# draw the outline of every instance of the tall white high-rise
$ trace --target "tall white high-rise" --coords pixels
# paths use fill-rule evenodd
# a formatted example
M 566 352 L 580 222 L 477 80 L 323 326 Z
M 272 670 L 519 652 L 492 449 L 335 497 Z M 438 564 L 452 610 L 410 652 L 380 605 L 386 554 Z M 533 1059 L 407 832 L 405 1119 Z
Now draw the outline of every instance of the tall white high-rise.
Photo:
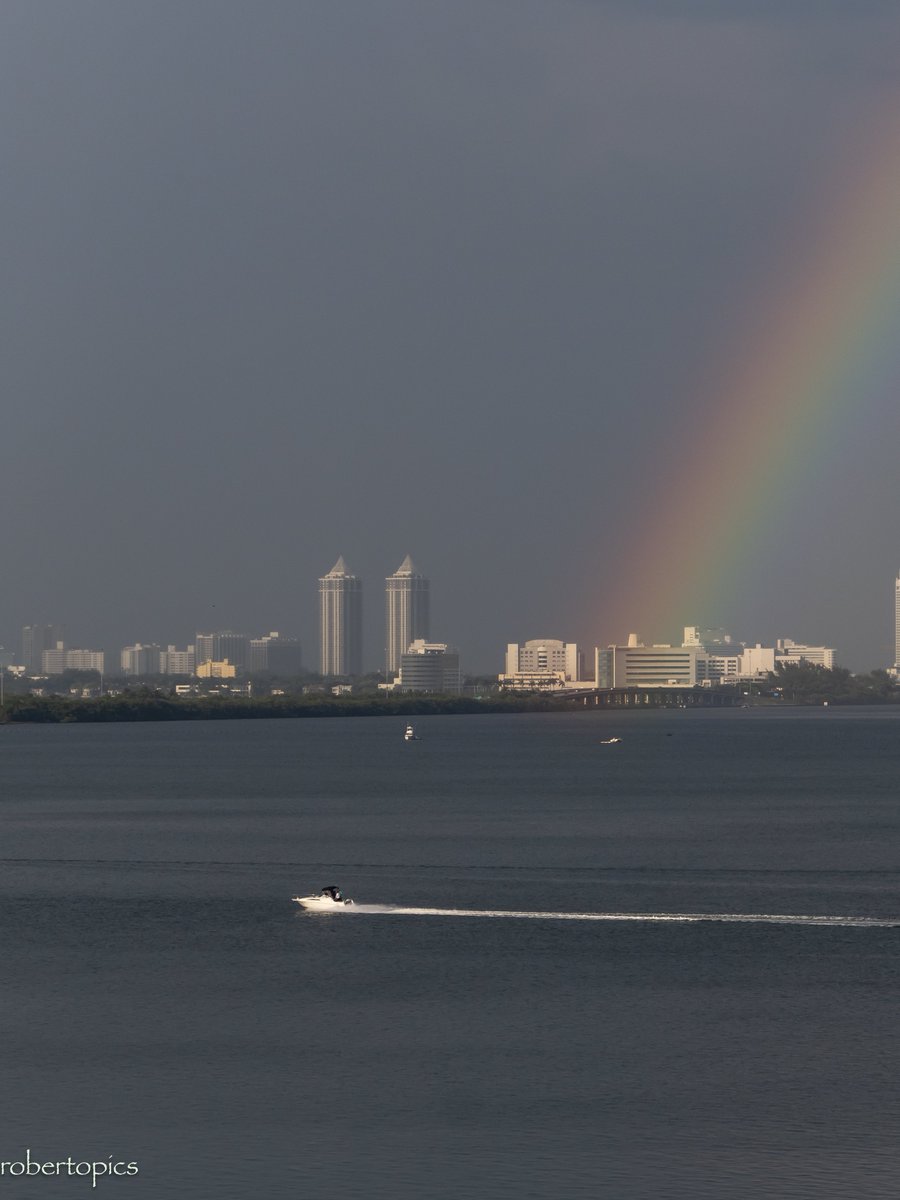
M 320 623 L 320 673 L 324 676 L 343 676 L 362 674 L 362 581 L 349 572 L 341 555 L 329 573 L 319 579 Z
M 900 670 L 900 573 L 899 571 L 895 584 L 895 668 Z
M 389 678 L 399 671 L 401 656 L 406 654 L 411 642 L 429 638 L 429 580 L 419 573 L 408 554 L 394 574 L 385 579 L 386 611 L 385 656 L 385 671 Z

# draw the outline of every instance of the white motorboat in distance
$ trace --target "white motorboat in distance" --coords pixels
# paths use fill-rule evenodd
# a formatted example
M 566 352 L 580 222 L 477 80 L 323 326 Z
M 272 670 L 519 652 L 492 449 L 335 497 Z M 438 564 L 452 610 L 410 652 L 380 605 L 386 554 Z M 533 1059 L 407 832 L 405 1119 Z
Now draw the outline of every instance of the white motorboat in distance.
M 621 743 L 622 739 L 619 737 L 613 737 L 609 739 L 603 739 L 600 744 L 606 745 L 617 744 Z
M 419 740 L 419 739 L 415 732 L 414 727 L 410 722 L 406 727 L 404 735 L 404 740 L 407 741 Z
M 306 896 L 295 896 L 291 899 L 303 908 L 308 910 L 329 911 L 342 909 L 347 906 L 353 905 L 353 899 L 345 898 L 338 887 L 331 885 L 321 888 L 319 893 Z

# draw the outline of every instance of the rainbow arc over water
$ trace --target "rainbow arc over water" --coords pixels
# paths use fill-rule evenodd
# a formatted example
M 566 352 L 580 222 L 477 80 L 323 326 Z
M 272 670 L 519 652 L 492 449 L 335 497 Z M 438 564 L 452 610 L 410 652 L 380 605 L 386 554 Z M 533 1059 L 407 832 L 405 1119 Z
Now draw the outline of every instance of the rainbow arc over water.
M 661 476 L 656 499 L 631 545 L 619 590 L 604 607 L 610 616 L 651 641 L 665 631 L 696 620 L 718 624 L 722 604 L 755 573 L 763 572 L 766 532 L 799 496 L 814 469 L 836 444 L 851 422 L 867 420 L 867 403 L 900 383 L 900 123 L 896 106 L 849 155 L 798 253 L 781 263 L 748 330 L 752 331 L 710 387 L 703 430 L 668 455 L 679 464 Z M 626 629 L 609 630 L 621 641 Z

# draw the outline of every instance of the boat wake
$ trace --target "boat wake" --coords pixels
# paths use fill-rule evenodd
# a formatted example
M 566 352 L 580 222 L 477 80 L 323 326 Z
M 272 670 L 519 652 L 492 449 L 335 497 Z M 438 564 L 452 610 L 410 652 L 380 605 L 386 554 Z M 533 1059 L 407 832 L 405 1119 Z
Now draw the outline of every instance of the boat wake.
M 900 928 L 900 918 L 880 918 L 826 915 L 747 913 L 670 913 L 530 911 L 411 907 L 357 904 L 345 910 L 349 913 L 373 915 L 575 921 L 659 923 L 727 923 L 866 928 Z

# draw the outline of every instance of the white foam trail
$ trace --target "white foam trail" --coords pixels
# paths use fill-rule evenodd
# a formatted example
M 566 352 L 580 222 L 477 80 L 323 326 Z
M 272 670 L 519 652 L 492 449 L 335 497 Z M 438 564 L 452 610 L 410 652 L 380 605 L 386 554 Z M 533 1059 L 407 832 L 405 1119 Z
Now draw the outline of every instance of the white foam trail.
M 401 907 L 386 905 L 355 905 L 346 907 L 343 912 L 378 915 L 487 918 L 612 922 L 668 923 L 712 922 L 717 923 L 754 923 L 799 926 L 820 926 L 866 928 L 900 928 L 900 918 L 877 918 L 825 915 L 746 913 L 665 913 L 484 910 L 445 908 Z

